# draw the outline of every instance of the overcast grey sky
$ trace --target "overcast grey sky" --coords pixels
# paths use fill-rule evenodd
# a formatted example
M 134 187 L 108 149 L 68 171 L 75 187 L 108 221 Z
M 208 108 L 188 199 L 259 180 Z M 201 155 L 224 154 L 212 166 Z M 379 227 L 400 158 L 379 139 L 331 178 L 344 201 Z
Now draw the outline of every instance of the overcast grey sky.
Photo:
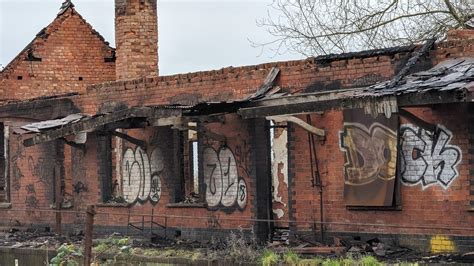
M 287 54 L 275 56 L 270 50 L 264 50 L 263 55 L 260 48 L 252 48 L 248 40 L 263 41 L 272 39 L 263 29 L 256 26 L 256 20 L 265 16 L 272 0 L 158 0 L 160 74 L 164 75 L 214 69 L 230 66 L 238 66 L 301 58 L 301 55 Z M 0 0 L 0 64 L 5 66 L 28 44 L 41 29 L 49 24 L 55 17 L 63 0 Z M 114 0 L 72 0 L 76 8 L 83 17 L 114 46 Z

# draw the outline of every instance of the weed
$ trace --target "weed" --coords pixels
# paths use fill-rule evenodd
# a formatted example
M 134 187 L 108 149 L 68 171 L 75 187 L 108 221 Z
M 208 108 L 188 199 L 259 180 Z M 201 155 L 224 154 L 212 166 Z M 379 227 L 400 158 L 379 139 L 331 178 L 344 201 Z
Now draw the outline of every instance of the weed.
M 263 266 L 268 266 L 275 265 L 277 264 L 279 260 L 279 255 L 274 252 L 270 250 L 264 250 L 261 256 L 261 262 Z
M 92 250 L 95 255 L 93 259 L 93 261 L 97 261 L 98 257 L 105 253 L 113 254 L 118 255 L 129 255 L 132 251 L 130 248 L 130 240 L 128 237 L 124 238 L 115 238 L 112 236 L 107 237 L 109 238 L 99 240 L 97 245 L 92 248 Z
M 298 264 L 298 266 L 317 266 L 322 265 L 322 264 L 324 260 L 320 258 L 314 258 L 312 259 L 301 259 Z
M 51 264 L 54 265 L 59 265 L 74 266 L 79 265 L 79 261 L 82 256 L 82 252 L 79 248 L 72 244 L 68 245 L 64 244 L 59 247 L 57 251 L 57 255 L 51 259 Z
M 252 231 L 250 238 L 246 237 L 242 229 L 237 232 L 231 232 L 229 236 L 225 241 L 225 246 L 226 248 L 222 256 L 228 257 L 235 261 L 245 261 L 252 262 L 257 260 L 259 256 L 259 248 L 256 239 Z
M 325 259 L 322 263 L 323 266 L 340 266 L 340 261 L 338 259 L 334 259 L 329 258 Z
M 344 266 L 350 266 L 355 265 L 358 263 L 351 257 L 353 256 L 349 256 L 345 258 L 340 258 L 339 261 L 339 265 Z
M 301 259 L 298 254 L 294 253 L 294 252 L 290 250 L 283 255 L 283 259 L 284 263 L 285 263 L 289 265 L 298 265 L 298 264 Z
M 359 260 L 359 264 L 363 266 L 378 266 L 382 265 L 382 263 L 378 261 L 375 257 L 371 256 L 364 256 Z

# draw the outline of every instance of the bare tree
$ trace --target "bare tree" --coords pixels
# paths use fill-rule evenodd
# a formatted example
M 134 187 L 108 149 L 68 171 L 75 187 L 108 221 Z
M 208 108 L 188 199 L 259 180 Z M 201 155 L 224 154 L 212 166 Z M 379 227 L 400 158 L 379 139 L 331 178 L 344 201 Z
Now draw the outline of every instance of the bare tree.
M 274 0 L 272 6 L 266 18 L 258 21 L 258 25 L 265 28 L 275 38 L 272 42 L 262 43 L 253 42 L 254 46 L 269 46 L 281 53 L 284 49 L 297 52 L 307 56 L 380 48 L 417 43 L 433 38 L 443 39 L 449 29 L 472 27 L 470 20 L 474 20 L 474 0 Z

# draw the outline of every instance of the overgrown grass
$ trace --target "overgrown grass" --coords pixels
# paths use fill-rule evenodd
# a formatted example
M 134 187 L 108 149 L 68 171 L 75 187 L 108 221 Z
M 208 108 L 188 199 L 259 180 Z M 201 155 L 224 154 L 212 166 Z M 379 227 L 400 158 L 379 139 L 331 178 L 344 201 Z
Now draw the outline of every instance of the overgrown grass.
M 375 257 L 371 256 L 363 256 L 359 261 L 360 265 L 365 266 L 377 266 L 382 265 L 382 263 L 378 261 Z
M 261 256 L 260 262 L 264 266 L 277 265 L 281 264 L 284 265 L 307 266 L 350 266 L 354 265 L 361 266 L 380 266 L 385 264 L 380 262 L 375 258 L 371 256 L 364 256 L 357 260 L 350 256 L 346 257 L 332 258 L 326 258 L 326 259 L 318 257 L 310 258 L 302 258 L 297 254 L 291 251 L 291 250 L 287 252 L 281 257 L 272 250 L 264 250 Z
M 283 255 L 283 261 L 285 264 L 294 265 L 298 265 L 301 260 L 300 256 L 294 252 L 290 250 Z
M 298 264 L 298 266 L 318 266 L 323 264 L 324 260 L 324 259 L 317 257 L 316 258 L 306 259 L 301 259 Z
M 276 265 L 279 261 L 279 255 L 274 252 L 275 251 L 268 250 L 264 250 L 261 256 L 261 262 L 263 266 L 267 266 Z

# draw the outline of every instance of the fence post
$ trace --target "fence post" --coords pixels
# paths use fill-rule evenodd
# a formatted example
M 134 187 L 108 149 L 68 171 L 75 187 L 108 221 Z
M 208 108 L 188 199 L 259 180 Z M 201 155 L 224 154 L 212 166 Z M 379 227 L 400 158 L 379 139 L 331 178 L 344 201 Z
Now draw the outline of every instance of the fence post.
M 86 215 L 85 234 L 84 245 L 84 266 L 88 266 L 91 264 L 92 242 L 93 231 L 94 215 L 96 214 L 94 205 L 89 205 L 87 206 Z

